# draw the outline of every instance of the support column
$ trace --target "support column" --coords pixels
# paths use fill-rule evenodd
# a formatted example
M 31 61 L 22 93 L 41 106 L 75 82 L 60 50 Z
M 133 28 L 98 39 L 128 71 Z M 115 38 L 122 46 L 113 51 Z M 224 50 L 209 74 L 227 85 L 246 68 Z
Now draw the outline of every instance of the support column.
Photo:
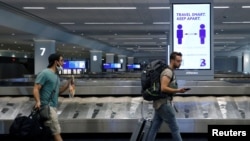
M 134 57 L 127 57 L 127 64 L 134 64 Z M 135 69 L 129 69 L 129 71 L 133 71 Z
M 112 53 L 106 53 L 106 63 L 114 63 L 114 54 Z M 115 71 L 112 69 L 108 69 L 105 71 L 110 72 Z
M 243 72 L 242 68 L 243 68 L 242 64 L 243 66 L 243 62 L 242 59 L 243 61 L 243 56 L 241 55 L 242 56 L 237 56 L 238 60 L 237 58 L 237 72 Z
M 55 44 L 55 40 L 34 40 L 34 48 L 35 46 L 34 53 L 34 71 L 35 75 L 36 75 L 44 69 L 47 68 L 48 64 L 48 59 L 49 55 L 56 52 Z
M 134 57 L 127 57 L 128 61 L 128 64 L 134 64 Z
M 246 73 L 250 73 L 250 62 L 249 64 L 250 60 L 250 52 L 244 52 L 243 55 L 243 72 Z
M 90 72 L 102 72 L 102 51 L 96 50 L 91 50 L 90 53 Z
M 126 71 L 127 66 L 126 68 L 127 63 L 126 56 L 124 55 L 118 55 L 118 63 L 121 63 L 122 66 L 121 67 L 123 68 L 119 69 L 117 70 L 119 71 Z

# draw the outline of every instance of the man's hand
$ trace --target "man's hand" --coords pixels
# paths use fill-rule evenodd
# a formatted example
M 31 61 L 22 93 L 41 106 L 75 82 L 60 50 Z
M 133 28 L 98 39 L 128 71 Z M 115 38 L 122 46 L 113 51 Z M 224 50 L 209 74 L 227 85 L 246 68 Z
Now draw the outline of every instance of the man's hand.
M 72 97 L 75 95 L 75 89 L 74 76 L 72 76 L 71 80 L 69 82 L 69 92 Z
M 70 84 L 69 87 L 69 92 L 73 97 L 75 94 L 75 85 L 74 84 Z
M 178 89 L 178 92 L 181 93 L 186 93 L 184 92 L 189 91 L 185 88 Z
M 36 109 L 40 109 L 41 105 L 40 100 L 38 103 L 37 101 L 34 107 Z

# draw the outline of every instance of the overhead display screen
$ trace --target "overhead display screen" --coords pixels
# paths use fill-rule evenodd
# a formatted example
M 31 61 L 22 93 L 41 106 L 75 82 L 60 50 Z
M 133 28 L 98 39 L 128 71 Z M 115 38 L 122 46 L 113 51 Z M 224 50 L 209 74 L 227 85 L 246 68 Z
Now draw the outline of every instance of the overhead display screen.
M 64 61 L 64 63 L 63 68 L 72 69 L 85 69 L 85 61 Z
M 127 64 L 127 68 L 130 69 L 140 69 L 141 67 L 141 65 L 139 64 Z
M 103 66 L 104 69 L 121 69 L 122 67 L 120 63 L 104 63 Z
M 211 35 L 210 37 L 211 31 L 211 11 L 210 13 L 211 4 L 179 4 L 181 3 L 175 4 L 173 2 L 173 9 L 172 7 L 173 17 L 173 21 L 172 28 L 173 30 L 172 35 L 173 51 L 180 52 L 184 55 L 182 57 L 183 61 L 180 68 L 181 69 L 200 69 L 207 70 L 211 69 Z

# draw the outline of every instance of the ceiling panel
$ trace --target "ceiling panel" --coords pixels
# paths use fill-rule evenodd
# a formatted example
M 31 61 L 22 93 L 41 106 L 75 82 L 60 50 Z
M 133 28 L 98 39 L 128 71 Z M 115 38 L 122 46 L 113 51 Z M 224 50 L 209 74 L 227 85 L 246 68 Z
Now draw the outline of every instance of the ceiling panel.
M 2 0 L 1 2 L 5 3 L 15 8 L 55 24 L 57 27 L 62 27 L 69 32 L 81 36 L 90 38 L 104 42 L 106 44 L 110 44 L 111 47 L 122 48 L 132 48 L 138 52 L 149 51 L 142 46 L 149 48 L 151 47 L 158 48 L 159 46 L 166 47 L 168 40 L 170 26 L 168 24 L 156 25 L 152 23 L 157 22 L 169 22 L 169 15 L 170 9 L 149 9 L 148 7 L 169 7 L 169 0 L 87 0 L 67 0 L 63 1 L 59 0 Z M 249 44 L 250 38 L 250 23 L 238 24 L 226 24 L 222 22 L 231 22 L 250 21 L 250 16 L 248 16 L 250 9 L 244 9 L 240 7 L 243 5 L 250 5 L 250 0 L 214 0 L 214 6 L 228 6 L 231 8 L 223 9 L 214 9 L 214 33 L 215 51 L 231 51 L 240 49 Z M 33 38 L 39 38 L 34 35 L 4 27 L 0 27 L 0 46 L 1 50 L 20 50 L 26 52 L 33 52 Z M 72 45 L 58 42 L 57 46 L 57 50 L 62 53 L 69 54 L 74 50 L 73 52 L 80 55 L 83 54 L 87 55 L 88 50 L 83 47 L 79 47 L 72 48 L 76 45 Z M 70 7 L 68 6 L 89 7 L 136 7 L 136 9 L 112 10 L 85 10 L 81 9 L 75 10 L 63 10 L 55 8 L 57 7 Z M 26 10 L 22 7 L 43 7 L 46 9 L 36 10 Z M 94 23 L 98 22 L 107 23 L 121 23 L 116 25 L 103 24 L 89 25 L 89 23 Z M 65 25 L 59 24 L 62 22 L 75 23 L 73 24 Z M 141 24 L 121 24 L 127 22 L 135 22 Z M 140 46 L 142 49 L 138 49 Z

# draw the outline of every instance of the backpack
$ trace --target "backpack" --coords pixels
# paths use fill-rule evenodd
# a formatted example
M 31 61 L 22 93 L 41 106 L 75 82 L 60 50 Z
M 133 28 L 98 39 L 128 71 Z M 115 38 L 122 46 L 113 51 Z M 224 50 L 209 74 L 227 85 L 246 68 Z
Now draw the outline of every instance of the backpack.
M 161 91 L 160 80 L 160 76 L 163 70 L 167 68 L 168 68 L 168 64 L 167 66 L 164 61 L 160 60 L 155 60 L 151 62 L 150 62 L 142 72 L 141 75 L 141 93 L 144 99 L 145 100 L 149 101 L 161 99 L 166 97 L 166 94 L 163 94 Z M 173 76 L 172 75 L 170 82 L 173 80 Z

